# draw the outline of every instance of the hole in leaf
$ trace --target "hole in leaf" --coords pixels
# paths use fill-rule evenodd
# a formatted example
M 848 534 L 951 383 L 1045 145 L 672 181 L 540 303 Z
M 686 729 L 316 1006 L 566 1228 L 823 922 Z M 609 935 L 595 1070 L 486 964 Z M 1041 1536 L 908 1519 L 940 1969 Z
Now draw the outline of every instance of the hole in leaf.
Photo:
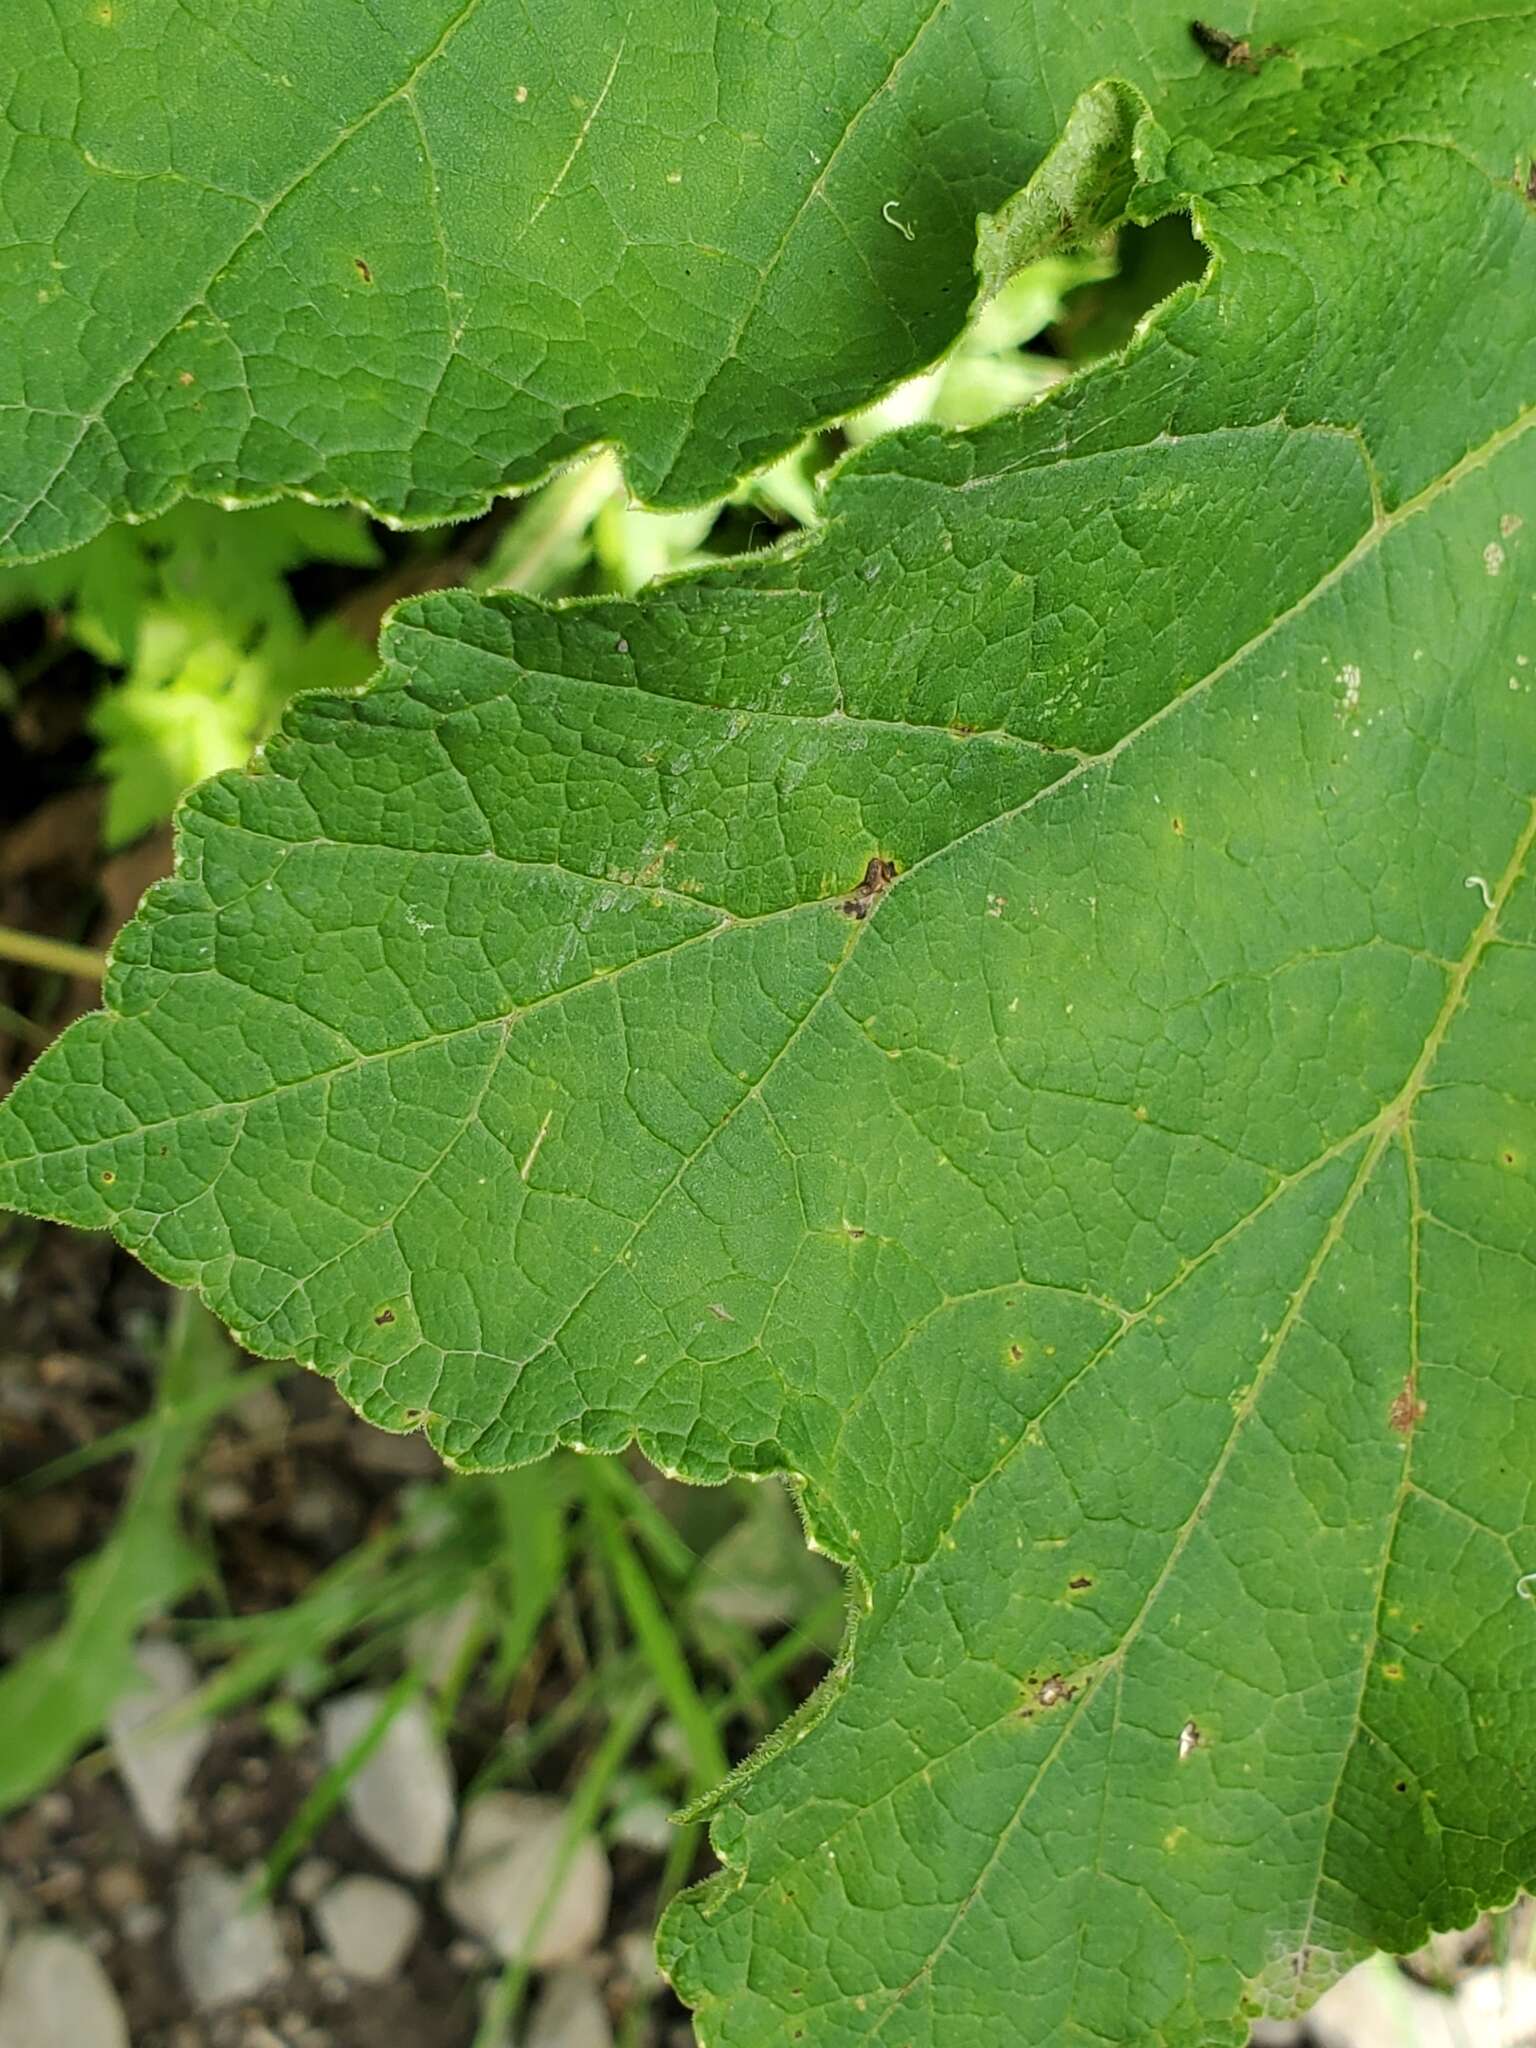
M 1178 211 L 1145 226 L 1126 224 L 1117 232 L 1113 254 L 1097 276 L 1091 277 L 1066 294 L 1059 316 L 1045 330 L 1035 346 L 1044 348 L 1078 367 L 1126 346 L 1143 317 L 1181 286 L 1203 277 L 1208 264 L 1208 252 L 1195 236 L 1190 214 Z

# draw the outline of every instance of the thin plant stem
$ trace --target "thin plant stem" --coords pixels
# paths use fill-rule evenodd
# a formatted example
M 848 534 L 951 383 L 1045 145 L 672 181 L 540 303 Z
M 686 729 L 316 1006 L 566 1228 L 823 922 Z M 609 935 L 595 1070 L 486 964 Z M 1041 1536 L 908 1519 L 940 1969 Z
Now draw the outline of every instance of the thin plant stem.
M 7 927 L 0 927 L 0 957 L 24 965 L 64 974 L 100 981 L 106 972 L 105 955 L 88 948 Z
M 31 1019 L 8 1005 L 0 1003 L 0 1030 L 7 1031 L 18 1038 L 39 1048 L 46 1046 L 50 1041 L 50 1033 Z

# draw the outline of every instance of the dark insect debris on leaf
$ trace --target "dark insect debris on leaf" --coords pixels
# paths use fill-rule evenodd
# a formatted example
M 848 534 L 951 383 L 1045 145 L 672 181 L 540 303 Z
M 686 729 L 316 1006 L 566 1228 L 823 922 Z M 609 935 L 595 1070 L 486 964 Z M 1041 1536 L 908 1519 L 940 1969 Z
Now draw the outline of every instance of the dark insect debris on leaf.
M 1248 39 L 1213 27 L 1198 19 L 1190 23 L 1190 35 L 1204 55 L 1223 68 L 1241 70 L 1256 74 L 1264 62 L 1273 57 L 1291 54 L 1280 44 L 1271 44 L 1256 52 Z
M 855 890 L 839 906 L 844 914 L 859 920 L 867 918 L 896 877 L 897 870 L 894 862 L 877 855 L 869 860 L 863 877 Z
M 1227 68 L 1253 69 L 1254 65 L 1251 47 L 1246 38 L 1240 38 L 1197 19 L 1190 23 L 1190 34 L 1201 51 L 1213 61 Z

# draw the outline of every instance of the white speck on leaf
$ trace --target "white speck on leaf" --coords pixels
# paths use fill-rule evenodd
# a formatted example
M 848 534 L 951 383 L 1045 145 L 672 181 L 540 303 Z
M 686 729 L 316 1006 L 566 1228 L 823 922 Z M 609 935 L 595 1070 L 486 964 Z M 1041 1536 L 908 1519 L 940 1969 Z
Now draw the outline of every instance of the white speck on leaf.
M 882 217 L 888 225 L 897 230 L 909 242 L 915 241 L 915 232 L 912 227 L 895 216 L 893 210 L 898 203 L 895 199 L 885 201 L 881 209 Z
M 1188 1720 L 1182 1728 L 1178 1740 L 1178 1757 L 1181 1762 L 1186 1760 L 1199 1745 L 1201 1739 L 1198 1725 L 1192 1720 Z
M 1483 559 L 1486 572 L 1490 577 L 1497 576 L 1503 569 L 1505 562 L 1505 551 L 1499 543 L 1495 541 L 1490 543 L 1483 549 Z
M 1494 902 L 1487 880 L 1480 875 L 1468 875 L 1465 879 L 1464 887 L 1477 889 L 1481 894 L 1485 907 L 1491 911 L 1494 907 Z

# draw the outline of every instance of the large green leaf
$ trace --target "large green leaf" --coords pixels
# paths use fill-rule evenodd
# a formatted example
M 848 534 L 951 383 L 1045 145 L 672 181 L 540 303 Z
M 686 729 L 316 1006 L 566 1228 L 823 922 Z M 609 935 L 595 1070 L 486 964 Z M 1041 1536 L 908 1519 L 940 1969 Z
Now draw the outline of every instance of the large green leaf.
M 244 502 L 285 491 L 359 501 L 412 522 L 453 517 L 602 438 L 621 445 L 633 487 L 663 503 L 704 499 L 941 350 L 960 328 L 969 294 L 974 218 L 1023 184 L 1078 90 L 1119 66 L 1162 105 L 1209 105 L 1226 83 L 1190 37 L 1185 10 L 1161 0 L 1113 23 L 1064 0 L 877 0 L 726 6 L 719 0 L 329 0 L 8 0 L 0 58 L 0 555 L 43 555 L 83 541 L 111 516 L 147 517 L 183 493 Z M 1429 0 L 1374 6 L 1366 24 L 1350 6 L 1271 6 L 1273 34 L 1287 39 L 1299 18 L 1326 55 L 1332 14 L 1355 45 L 1484 8 Z
M 1536 1558 L 1536 1191 L 1536 958 L 1532 386 L 1536 381 L 1536 222 L 1525 194 L 1533 26 L 1515 17 L 1420 33 L 1369 59 L 1344 40 L 1210 57 L 1200 105 L 1136 129 L 1139 215 L 1191 201 L 1214 263 L 1120 361 L 973 435 L 918 431 L 875 444 L 842 470 L 816 540 L 642 602 L 566 609 L 438 594 L 396 612 L 369 695 L 300 700 L 256 773 L 209 783 L 182 812 L 180 866 L 118 943 L 104 1014 L 75 1026 L 0 1111 L 0 1194 L 36 1212 L 112 1229 L 161 1274 L 201 1289 L 252 1348 L 312 1360 L 367 1414 L 480 1466 L 629 1438 L 690 1478 L 781 1467 L 797 1475 L 818 1540 L 855 1566 L 863 1612 L 837 1677 L 779 1745 L 721 1794 L 714 1832 L 728 1871 L 672 1911 L 663 1950 L 709 2044 L 993 2048 L 997 2042 L 1235 2042 L 1247 2011 L 1293 2005 L 1368 1944 L 1401 1947 L 1536 1878 L 1536 1612 L 1519 1595 Z M 988 232 L 989 262 L 1049 225 L 1040 194 L 1125 191 L 1126 93 L 1086 100 L 1035 190 Z

